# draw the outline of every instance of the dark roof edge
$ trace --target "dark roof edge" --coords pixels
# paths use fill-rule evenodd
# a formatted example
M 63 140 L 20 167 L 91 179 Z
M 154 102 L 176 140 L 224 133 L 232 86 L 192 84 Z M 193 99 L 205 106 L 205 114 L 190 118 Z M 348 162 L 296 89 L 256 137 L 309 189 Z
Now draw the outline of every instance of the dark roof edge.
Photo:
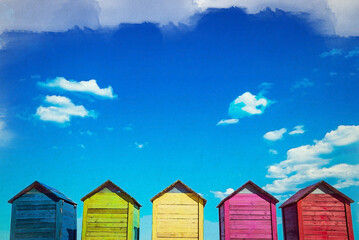
M 55 191 L 57 191 L 66 197 L 67 198 L 62 197 L 57 194 L 54 193 L 53 190 L 50 189 L 46 186 L 37 181 L 34 181 L 34 182 L 21 191 L 8 201 L 8 203 L 11 203 L 23 195 L 27 192 L 34 188 L 35 188 L 41 192 L 44 193 L 46 192 L 49 193 L 58 199 L 61 199 L 71 204 L 76 205 L 78 204 L 72 201 L 72 200 L 68 198 L 63 194 L 57 190 Z
M 316 189 L 321 185 L 324 185 L 332 191 L 351 203 L 352 203 L 355 201 L 350 198 L 332 186 L 325 181 L 323 180 L 316 183 L 302 189 L 297 192 L 291 197 L 284 202 L 279 208 L 282 208 L 293 204 L 298 202 L 298 201 L 302 199 L 308 195 Z
M 83 201 L 97 193 L 103 189 L 108 185 L 111 185 L 116 188 L 127 196 L 134 201 L 134 203 L 138 205 L 140 207 L 142 207 L 142 205 L 135 199 L 125 191 L 121 188 L 112 182 L 113 181 L 108 180 L 102 184 L 98 187 L 86 195 L 82 198 L 79 200 Z
M 248 185 L 251 185 L 257 190 L 263 194 L 267 196 L 273 200 L 274 200 L 275 203 L 277 203 L 280 201 L 272 195 L 261 188 L 253 182 L 250 180 L 249 180 L 239 188 L 225 198 L 221 200 L 221 202 L 217 205 L 217 209 L 218 208 L 226 201 L 235 195 L 242 190 Z
M 196 194 L 199 198 L 203 200 L 203 206 L 205 206 L 207 201 L 207 200 L 200 195 L 185 184 L 182 181 L 178 180 L 176 181 L 170 185 L 160 192 L 150 199 L 151 203 L 152 202 L 156 199 L 161 196 L 165 193 L 176 184 L 179 183 L 181 184 L 188 190 L 192 193 Z

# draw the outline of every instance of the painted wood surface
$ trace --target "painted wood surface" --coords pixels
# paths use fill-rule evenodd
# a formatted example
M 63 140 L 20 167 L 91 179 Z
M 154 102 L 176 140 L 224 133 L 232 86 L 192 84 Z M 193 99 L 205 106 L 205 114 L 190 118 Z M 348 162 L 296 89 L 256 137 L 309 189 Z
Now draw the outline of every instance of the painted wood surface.
M 104 188 L 84 201 L 82 236 L 82 240 L 114 240 L 112 239 L 121 240 L 138 240 L 139 234 L 139 207 L 126 193 L 114 192 L 108 188 Z
M 20 240 L 25 239 L 29 240 L 33 239 L 50 240 L 76 240 L 76 207 L 72 204 L 43 193 L 34 188 L 25 193 L 13 201 L 10 240 Z
M 179 181 L 178 181 L 169 188 L 157 195 L 151 200 L 153 203 L 153 213 L 152 236 L 152 240 L 203 240 L 203 211 L 205 203 L 204 199 L 192 190 Z
M 258 239 L 277 240 L 277 229 L 275 205 L 278 201 L 272 196 L 265 192 L 256 185 L 250 181 L 249 181 L 229 196 L 223 200 L 221 202 L 218 206 L 220 215 L 219 221 L 220 227 L 220 236 L 222 240 L 241 239 Z
M 354 201 L 324 181 L 320 181 L 299 191 L 290 198 L 281 206 L 283 214 L 283 225 L 284 235 L 286 240 L 319 240 L 323 239 L 342 240 L 354 240 L 350 204 Z
M 283 233 L 284 237 L 285 240 L 298 240 L 299 238 L 298 224 L 297 205 L 293 204 L 282 209 Z
M 303 229 L 300 232 L 302 239 L 314 240 L 315 239 L 338 239 L 344 240 L 349 239 L 348 219 L 347 219 L 345 207 L 345 201 L 339 196 L 324 193 L 322 194 L 310 194 L 300 201 L 298 203 L 299 207 L 298 214 L 298 220 Z

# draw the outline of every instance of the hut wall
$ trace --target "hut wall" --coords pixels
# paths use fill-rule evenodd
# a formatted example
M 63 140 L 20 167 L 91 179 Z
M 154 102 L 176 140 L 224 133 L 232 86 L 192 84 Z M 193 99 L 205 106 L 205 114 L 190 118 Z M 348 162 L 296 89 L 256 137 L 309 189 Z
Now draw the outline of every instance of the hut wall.
M 129 210 L 129 204 L 121 194 L 114 193 L 109 190 L 105 188 L 102 191 L 95 194 L 89 198 L 85 200 L 84 204 L 83 223 L 83 227 L 82 238 L 83 240 L 114 239 L 125 240 L 127 239 L 128 225 L 128 219 L 132 214 L 128 214 Z
M 303 234 L 304 238 L 309 240 L 313 239 L 342 239 L 340 240 L 350 239 L 349 237 L 347 217 L 346 211 L 345 200 L 338 196 L 331 194 L 324 193 L 320 194 L 312 193 L 307 196 L 298 202 L 298 214 L 302 216 L 300 216 L 301 221 L 300 225 L 302 229 L 301 233 Z
M 55 238 L 56 226 L 55 218 L 56 214 L 56 202 L 44 194 L 39 192 L 34 188 L 17 199 L 12 203 L 12 209 L 11 232 L 10 240 L 21 239 L 42 239 L 46 240 Z
M 181 239 L 203 239 L 203 200 L 198 197 L 195 193 L 190 193 L 168 192 L 153 201 L 153 240 L 158 239 L 172 239 L 176 240 Z
M 74 240 L 76 239 L 77 231 L 77 220 L 76 207 L 73 205 L 63 201 L 64 200 L 60 200 L 58 204 L 59 206 L 61 216 L 61 230 L 60 239 L 63 240 Z
M 221 240 L 225 240 L 225 213 L 224 204 L 222 204 L 219 209 L 219 220 L 220 234 L 220 238 Z
M 135 204 L 133 214 L 133 240 L 139 240 L 139 236 L 140 222 L 140 213 L 139 206 L 138 208 Z
M 288 206 L 282 208 L 283 231 L 284 239 L 287 240 L 299 240 L 298 218 L 297 210 L 297 206 L 298 205 L 295 204 Z
M 272 210 L 270 200 L 269 198 L 261 194 L 249 193 L 238 193 L 227 201 L 229 204 L 229 234 L 230 239 L 278 239 L 273 237 L 272 224 Z M 274 214 L 275 217 L 275 211 Z

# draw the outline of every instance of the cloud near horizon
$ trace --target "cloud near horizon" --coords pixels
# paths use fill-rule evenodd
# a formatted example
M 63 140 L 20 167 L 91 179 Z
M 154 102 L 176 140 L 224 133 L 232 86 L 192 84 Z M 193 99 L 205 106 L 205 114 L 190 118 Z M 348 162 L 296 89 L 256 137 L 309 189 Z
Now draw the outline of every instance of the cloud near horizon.
M 222 200 L 226 197 L 234 192 L 234 189 L 232 188 L 227 188 L 225 192 L 217 191 L 211 191 L 209 192 L 213 193 L 215 198 L 220 198 L 218 199 Z
M 35 116 L 37 116 L 40 120 L 58 123 L 60 124 L 69 123 L 72 117 L 82 117 L 80 118 L 89 117 L 96 118 L 97 116 L 94 111 L 88 111 L 84 106 L 80 105 L 76 105 L 68 98 L 63 96 L 59 96 L 53 95 L 51 96 L 47 95 L 44 101 L 47 106 L 38 106 Z
M 353 144 L 359 142 L 359 125 L 355 126 L 340 125 L 337 129 L 326 133 L 323 139 L 314 141 L 314 144 L 310 145 L 305 145 L 295 148 L 289 149 L 287 152 L 287 159 L 276 164 L 269 166 L 267 177 L 276 179 L 271 183 L 266 185 L 265 189 L 274 193 L 280 193 L 298 190 L 298 186 L 307 182 L 329 178 L 334 178 L 338 180 L 334 187 L 341 188 L 352 186 L 359 186 L 359 164 L 354 164 L 340 163 L 329 166 L 330 162 L 340 156 L 331 156 L 331 158 L 324 158 L 324 155 L 334 154 L 333 153 L 335 149 Z
M 353 0 L 347 0 L 344 5 L 341 0 L 320 0 L 316 1 L 304 0 L 293 1 L 285 0 L 270 0 L 264 2 L 260 0 L 152 0 L 74 0 L 76 1 L 64 0 L 45 1 L 37 0 L 3 0 L 0 6 L 0 32 L 9 31 L 55 32 L 66 31 L 76 26 L 82 28 L 87 27 L 92 29 L 109 28 L 116 27 L 122 23 L 133 23 L 152 22 L 164 25 L 171 23 L 176 25 L 180 23 L 187 24 L 193 24 L 192 17 L 196 14 L 202 13 L 211 8 L 225 8 L 236 7 L 243 8 L 249 14 L 255 14 L 268 8 L 274 10 L 279 9 L 303 17 L 303 13 L 306 13 L 308 19 L 321 34 L 325 34 L 343 36 L 359 36 L 359 25 L 352 24 L 359 21 L 359 1 Z
M 96 79 L 92 79 L 87 81 L 82 81 L 78 82 L 73 80 L 68 80 L 63 77 L 56 77 L 56 78 L 49 81 L 45 83 L 43 82 L 39 82 L 39 85 L 44 87 L 51 88 L 55 88 L 71 92 L 78 92 L 85 93 L 99 97 L 112 99 L 118 97 L 113 93 L 113 89 L 110 85 L 106 88 L 100 88 L 97 83 Z

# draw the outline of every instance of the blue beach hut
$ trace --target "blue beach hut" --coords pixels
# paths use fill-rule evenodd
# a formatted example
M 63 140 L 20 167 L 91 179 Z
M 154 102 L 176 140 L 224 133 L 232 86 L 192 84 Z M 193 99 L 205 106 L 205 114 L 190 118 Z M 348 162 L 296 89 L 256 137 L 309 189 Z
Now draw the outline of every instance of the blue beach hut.
M 7 202 L 12 203 L 10 240 L 28 239 L 55 240 L 76 240 L 76 231 L 77 227 L 76 220 L 76 206 L 78 205 L 59 191 L 44 184 L 35 181 Z

